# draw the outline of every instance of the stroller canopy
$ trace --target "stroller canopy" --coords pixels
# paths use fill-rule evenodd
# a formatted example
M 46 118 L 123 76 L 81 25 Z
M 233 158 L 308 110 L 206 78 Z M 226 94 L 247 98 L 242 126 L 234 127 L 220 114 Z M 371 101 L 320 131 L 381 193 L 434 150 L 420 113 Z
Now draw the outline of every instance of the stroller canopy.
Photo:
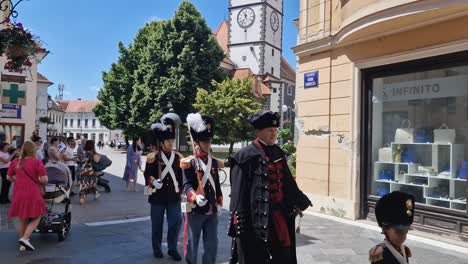
M 48 183 L 51 184 L 55 184 L 64 185 L 68 187 L 71 187 L 72 181 L 71 173 L 68 167 L 64 164 L 60 162 L 50 162 L 46 164 L 45 168 L 47 173 L 48 179 Z

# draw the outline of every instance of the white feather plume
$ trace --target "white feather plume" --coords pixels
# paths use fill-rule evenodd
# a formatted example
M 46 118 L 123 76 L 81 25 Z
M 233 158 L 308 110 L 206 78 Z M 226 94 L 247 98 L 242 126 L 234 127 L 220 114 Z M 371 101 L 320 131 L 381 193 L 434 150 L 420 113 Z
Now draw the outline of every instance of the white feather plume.
M 201 132 L 206 130 L 206 126 L 200 114 L 199 113 L 195 113 L 195 114 L 192 113 L 187 116 L 187 122 L 190 127 L 197 132 Z

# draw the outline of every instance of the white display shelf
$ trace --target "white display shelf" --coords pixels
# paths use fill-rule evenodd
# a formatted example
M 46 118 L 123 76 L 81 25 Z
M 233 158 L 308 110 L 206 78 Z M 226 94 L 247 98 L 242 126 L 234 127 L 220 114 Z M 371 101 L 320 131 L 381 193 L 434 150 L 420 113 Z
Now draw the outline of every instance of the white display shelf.
M 458 179 L 458 170 L 464 158 L 464 145 L 460 144 L 409 143 L 391 143 L 392 154 L 398 145 L 402 145 L 407 149 L 414 146 L 412 151 L 415 155 L 417 163 L 398 162 L 390 161 L 376 161 L 374 164 L 374 181 L 380 184 L 388 184 L 390 192 L 402 189 L 404 185 L 412 187 L 416 194 L 419 194 L 419 199 L 422 204 L 433 206 L 443 207 L 461 211 L 466 211 L 467 202 L 458 199 L 463 196 L 465 188 L 461 187 L 460 185 L 468 184 L 466 179 Z M 439 173 L 443 170 L 450 171 L 450 175 L 438 176 L 440 175 L 430 175 L 418 172 L 418 166 L 430 167 Z M 394 180 L 383 180 L 378 178 L 382 170 L 390 170 L 393 172 Z M 441 187 L 447 192 L 448 198 L 436 198 Z

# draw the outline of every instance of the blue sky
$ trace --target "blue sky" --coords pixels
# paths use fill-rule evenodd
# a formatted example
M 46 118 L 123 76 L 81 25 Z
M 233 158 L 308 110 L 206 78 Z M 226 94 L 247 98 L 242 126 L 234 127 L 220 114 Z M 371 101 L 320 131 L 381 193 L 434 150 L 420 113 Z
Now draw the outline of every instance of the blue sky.
M 46 48 L 51 52 L 39 66 L 39 71 L 55 84 L 49 88 L 49 93 L 54 96 L 57 94 L 57 84 L 61 83 L 65 84 L 64 99 L 96 99 L 97 91 L 102 85 L 101 72 L 109 70 L 111 63 L 116 61 L 118 56 L 117 44 L 120 40 L 127 45 L 132 41 L 137 31 L 151 20 L 166 19 L 172 17 L 182 0 L 143 0 L 135 1 L 113 0 L 83 0 L 75 1 L 53 0 L 29 0 L 21 3 L 17 8 L 19 15 L 16 22 L 21 22 L 42 40 Z M 291 21 L 299 16 L 299 1 L 285 0 L 284 8 L 285 18 L 284 17 L 283 55 L 294 68 L 295 59 L 291 49 L 296 43 L 297 30 Z M 214 31 L 223 19 L 228 18 L 228 0 L 192 0 L 206 20 L 209 27 Z

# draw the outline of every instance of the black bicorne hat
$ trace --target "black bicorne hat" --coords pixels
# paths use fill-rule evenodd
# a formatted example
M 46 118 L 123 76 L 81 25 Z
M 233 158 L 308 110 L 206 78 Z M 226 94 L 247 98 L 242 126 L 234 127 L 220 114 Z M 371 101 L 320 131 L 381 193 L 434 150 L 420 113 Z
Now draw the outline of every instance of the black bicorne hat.
M 175 139 L 176 134 L 176 130 L 177 128 L 180 124 L 181 123 L 180 118 L 177 114 L 172 113 L 168 113 L 168 114 L 163 115 L 160 122 L 158 122 L 152 125 L 152 129 L 155 136 L 159 141 L 161 141 L 169 139 Z
M 376 204 L 375 209 L 375 213 L 379 227 L 392 227 L 402 229 L 409 229 L 412 223 L 413 223 L 415 203 L 415 199 L 413 195 L 403 192 L 397 191 L 384 195 Z
M 253 114 L 248 117 L 248 122 L 253 125 L 254 129 L 262 129 L 270 127 L 279 127 L 280 123 L 280 118 L 277 112 L 273 112 L 269 110 L 263 110 Z

